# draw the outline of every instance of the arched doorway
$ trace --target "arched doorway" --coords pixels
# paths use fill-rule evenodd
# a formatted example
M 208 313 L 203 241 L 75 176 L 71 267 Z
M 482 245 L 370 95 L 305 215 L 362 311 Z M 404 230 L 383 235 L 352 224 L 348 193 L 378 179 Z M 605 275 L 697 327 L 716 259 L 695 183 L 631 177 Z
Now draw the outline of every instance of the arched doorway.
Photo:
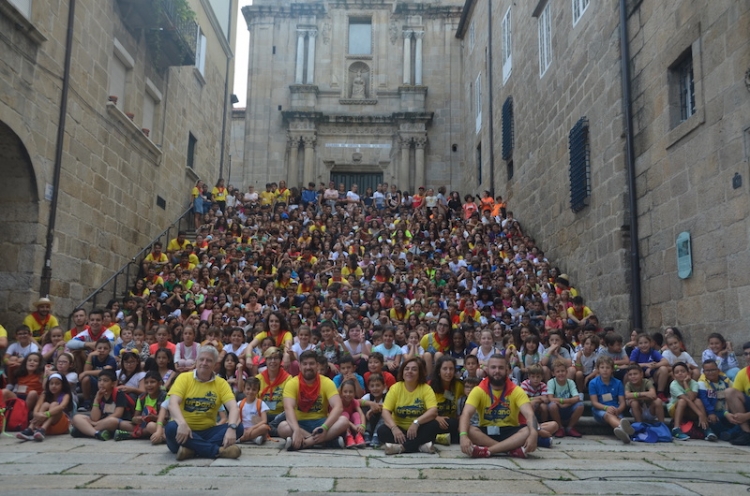
M 29 153 L 18 135 L 4 122 L 0 121 L 0 323 L 11 331 L 29 310 L 28 304 L 38 289 L 38 270 L 36 266 L 43 256 L 42 248 L 39 244 L 39 201 L 36 179 Z

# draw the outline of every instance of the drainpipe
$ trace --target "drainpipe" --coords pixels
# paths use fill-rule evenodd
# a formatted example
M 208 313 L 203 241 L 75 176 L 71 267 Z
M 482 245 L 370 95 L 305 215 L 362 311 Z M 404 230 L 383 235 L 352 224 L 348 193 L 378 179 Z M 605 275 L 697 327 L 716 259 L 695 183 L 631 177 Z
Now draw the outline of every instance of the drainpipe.
M 631 310 L 632 328 L 643 328 L 642 321 L 640 265 L 639 243 L 635 161 L 631 93 L 630 59 L 627 20 L 628 19 L 626 0 L 620 0 L 620 32 L 621 66 L 622 104 L 625 119 L 626 147 L 630 231 L 630 256 Z
M 62 163 L 62 157 L 64 141 L 70 78 L 70 73 L 76 0 L 69 0 L 69 10 L 67 28 L 63 77 L 58 127 L 56 141 L 55 159 L 53 175 L 53 189 L 47 229 L 45 253 L 40 288 L 40 295 L 48 296 L 50 292 L 52 271 L 51 260 L 59 195 L 59 191 Z
M 219 178 L 223 177 L 225 153 L 226 133 L 227 120 L 229 91 L 229 79 L 230 65 L 232 57 L 228 56 L 226 64 L 223 109 L 221 142 L 220 159 L 220 167 Z M 227 31 L 227 41 L 231 40 L 232 10 L 233 10 L 230 5 L 229 14 L 229 21 Z M 229 3 L 233 5 L 233 1 Z
M 495 172 L 494 161 L 494 122 L 493 113 L 494 108 L 493 85 L 493 57 L 492 53 L 493 39 L 492 35 L 493 31 L 492 26 L 492 6 L 493 0 L 488 0 L 488 60 L 489 112 L 489 148 L 490 170 L 490 194 L 493 199 L 495 197 L 494 170 Z

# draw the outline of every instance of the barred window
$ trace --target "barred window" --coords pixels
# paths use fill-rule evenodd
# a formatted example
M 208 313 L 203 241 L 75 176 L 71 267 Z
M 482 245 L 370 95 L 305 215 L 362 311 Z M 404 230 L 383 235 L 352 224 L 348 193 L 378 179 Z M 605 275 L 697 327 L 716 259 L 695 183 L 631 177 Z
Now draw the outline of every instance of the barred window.
M 514 125 L 513 104 L 512 97 L 508 97 L 505 101 L 502 108 L 502 159 L 507 161 L 512 158 L 514 145 Z
M 569 136 L 569 143 L 570 165 L 569 173 L 570 181 L 570 205 L 573 212 L 578 212 L 584 209 L 588 204 L 591 191 L 590 180 L 590 159 L 589 140 L 589 124 L 586 117 L 582 117 L 573 127 L 570 131 Z

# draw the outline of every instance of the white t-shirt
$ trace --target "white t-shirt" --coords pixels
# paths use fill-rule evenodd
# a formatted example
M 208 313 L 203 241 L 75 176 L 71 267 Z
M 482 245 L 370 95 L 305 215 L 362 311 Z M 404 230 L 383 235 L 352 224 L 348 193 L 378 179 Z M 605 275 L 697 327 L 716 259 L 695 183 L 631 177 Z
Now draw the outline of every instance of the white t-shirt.
M 39 347 L 33 340 L 25 347 L 21 346 L 18 342 L 14 342 L 7 348 L 6 353 L 8 355 L 23 358 L 34 352 L 39 353 L 40 351 Z
M 661 353 L 663 357 L 669 361 L 670 366 L 674 365 L 675 363 L 682 362 L 693 366 L 698 367 L 697 363 L 694 360 L 688 353 L 683 351 L 679 356 L 675 356 L 669 349 Z
M 293 344 L 292 348 L 291 348 L 294 354 L 298 357 L 302 352 L 315 349 L 315 345 L 309 342 L 306 348 L 302 348 L 298 342 Z
M 138 388 L 140 382 L 145 376 L 147 372 L 137 372 L 124 384 L 120 384 L 124 386 Z M 125 379 L 128 375 L 122 370 L 117 370 L 116 374 L 119 382 Z
M 246 429 L 253 427 L 256 423 L 255 421 L 254 423 L 255 417 L 260 417 L 260 413 L 269 411 L 269 407 L 267 406 L 265 402 L 261 401 L 261 412 L 257 412 L 257 401 L 245 401 L 245 405 L 242 409 L 241 414 L 243 427 Z M 238 402 L 238 405 L 242 402 Z
M 241 357 L 243 356 L 243 352 L 245 351 L 247 347 L 247 343 L 244 343 L 240 345 L 236 350 L 233 345 L 232 343 L 224 345 L 223 350 L 227 353 L 234 353 L 236 356 Z
M 352 191 L 348 191 L 346 195 L 347 200 L 352 200 L 356 202 L 359 202 L 360 200 L 360 196 Z

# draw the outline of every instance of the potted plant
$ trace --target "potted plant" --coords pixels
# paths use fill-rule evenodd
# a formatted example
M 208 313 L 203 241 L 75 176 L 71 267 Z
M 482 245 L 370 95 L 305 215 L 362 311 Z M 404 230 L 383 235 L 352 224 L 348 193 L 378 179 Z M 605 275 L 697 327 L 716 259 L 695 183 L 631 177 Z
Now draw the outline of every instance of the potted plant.
M 146 128 L 142 128 L 141 130 L 146 137 L 149 137 L 150 129 Z
M 110 95 L 108 98 L 108 101 L 111 102 L 116 105 L 118 100 L 118 96 L 114 95 Z
M 134 118 L 135 114 L 131 112 L 126 112 L 126 115 L 131 121 L 135 119 Z

